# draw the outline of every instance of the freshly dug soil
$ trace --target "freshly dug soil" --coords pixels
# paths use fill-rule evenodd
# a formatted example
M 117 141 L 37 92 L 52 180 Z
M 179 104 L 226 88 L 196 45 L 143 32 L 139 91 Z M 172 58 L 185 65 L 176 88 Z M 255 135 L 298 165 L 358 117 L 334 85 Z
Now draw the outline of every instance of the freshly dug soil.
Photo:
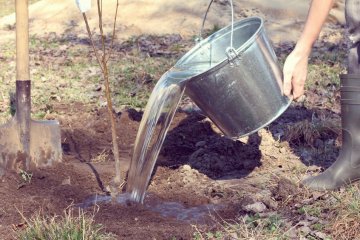
M 177 239 L 191 239 L 195 231 L 194 224 L 200 229 L 211 230 L 220 223 L 220 219 L 233 219 L 248 212 L 246 206 L 258 202 L 265 203 L 267 212 L 277 210 L 288 195 L 296 195 L 297 187 L 292 180 L 278 180 L 286 177 L 290 169 L 303 164 L 286 142 L 278 142 L 274 137 L 284 122 L 294 120 L 307 115 L 306 109 L 292 108 L 267 129 L 237 141 L 230 140 L 222 136 L 210 120 L 198 113 L 187 114 L 180 111 L 176 114 L 162 149 L 152 177 L 144 205 L 136 204 L 119 204 L 108 202 L 98 202 L 99 210 L 95 217 L 96 221 L 104 226 L 105 230 L 116 234 L 119 239 L 169 239 L 173 237 Z M 0 190 L 0 235 L 2 239 L 13 239 L 17 231 L 26 226 L 21 215 L 28 217 L 40 211 L 47 215 L 61 214 L 69 206 L 82 206 L 96 195 L 101 196 L 108 195 L 107 187 L 114 174 L 110 128 L 107 116 L 106 108 L 101 108 L 80 104 L 54 106 L 53 114 L 45 116 L 49 119 L 57 118 L 60 122 L 62 130 L 63 162 L 51 167 L 34 170 L 30 184 L 22 184 L 19 174 L 9 172 L 1 179 Z M 125 177 L 129 166 L 131 153 L 142 114 L 133 109 L 129 109 L 117 114 L 117 125 L 123 176 Z M 185 212 L 189 215 L 181 216 Z

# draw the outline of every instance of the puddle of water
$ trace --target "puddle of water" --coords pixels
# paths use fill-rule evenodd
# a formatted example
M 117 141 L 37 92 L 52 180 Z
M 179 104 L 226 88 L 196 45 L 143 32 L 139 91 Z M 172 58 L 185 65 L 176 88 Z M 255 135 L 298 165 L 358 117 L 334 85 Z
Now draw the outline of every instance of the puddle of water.
M 223 208 L 224 207 L 220 205 L 210 204 L 198 205 L 200 206 L 187 207 L 182 204 L 178 202 L 160 202 L 156 199 L 154 199 L 154 194 L 147 194 L 144 201 L 144 207 L 150 211 L 155 212 L 166 218 L 171 218 L 191 223 L 200 223 L 204 222 L 210 218 L 210 215 Z M 97 204 L 106 204 L 112 202 L 112 197 L 108 195 L 95 195 L 97 196 L 92 196 L 87 199 L 82 203 L 76 205 L 77 207 L 84 208 L 88 208 Z M 114 202 L 115 203 L 126 207 L 128 202 L 133 202 L 132 198 L 130 193 L 126 193 L 122 194 L 119 194 Z
M 168 218 L 174 218 L 181 221 L 185 221 L 190 223 L 194 223 L 194 222 L 198 223 L 206 221 L 212 213 L 214 213 L 222 207 L 218 205 L 209 204 L 203 205 L 187 208 L 180 203 L 176 202 L 163 202 L 165 203 L 160 203 L 153 206 L 147 205 L 146 206 L 153 211 L 158 212 L 162 216 Z
M 111 203 L 112 201 L 112 197 L 109 195 L 95 195 L 88 198 L 82 203 L 75 205 L 77 207 L 82 208 L 86 208 L 99 204 L 104 204 Z M 129 201 L 131 200 L 129 192 L 124 194 L 119 194 L 116 198 L 115 203 L 124 205 Z

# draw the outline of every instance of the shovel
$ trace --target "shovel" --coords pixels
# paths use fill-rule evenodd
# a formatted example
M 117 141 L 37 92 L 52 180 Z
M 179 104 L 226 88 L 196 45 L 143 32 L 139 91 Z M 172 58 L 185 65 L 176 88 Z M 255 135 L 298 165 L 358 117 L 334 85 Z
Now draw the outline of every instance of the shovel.
M 0 126 L 0 176 L 5 169 L 17 170 L 22 169 L 28 170 L 34 167 L 53 165 L 52 163 L 61 161 L 62 154 L 61 145 L 61 139 L 59 123 L 53 120 L 49 121 L 36 121 L 31 119 L 31 83 L 29 71 L 29 49 L 28 0 L 16 0 L 16 93 L 16 112 L 13 118 L 3 125 Z

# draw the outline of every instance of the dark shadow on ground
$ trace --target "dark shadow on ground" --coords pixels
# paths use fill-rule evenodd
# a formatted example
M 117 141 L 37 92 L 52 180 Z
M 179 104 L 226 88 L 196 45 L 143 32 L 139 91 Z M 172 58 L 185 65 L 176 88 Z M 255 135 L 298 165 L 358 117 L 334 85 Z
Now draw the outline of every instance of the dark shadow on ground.
M 336 120 L 338 120 L 338 114 L 330 110 L 321 108 L 307 108 L 298 104 L 292 104 L 285 113 L 268 126 L 268 129 L 272 134 L 274 138 L 282 142 L 288 142 L 292 152 L 296 154 L 306 166 L 315 165 L 322 168 L 327 168 L 335 161 L 339 151 L 336 141 L 339 136 L 339 129 L 331 128 Z
M 213 179 L 219 179 L 229 175 L 239 177 L 237 178 L 246 177 L 256 167 L 260 166 L 261 153 L 259 149 L 259 145 L 261 141 L 261 137 L 257 134 L 251 135 L 247 143 L 232 140 L 222 136 L 213 131 L 210 122 L 206 120 L 204 116 L 199 114 L 192 114 L 183 120 L 173 129 L 169 131 L 165 140 L 157 162 L 157 166 L 166 166 L 172 168 L 177 168 L 186 164 Z
M 247 142 L 235 141 L 222 136 L 213 130 L 209 121 L 201 114 L 193 113 L 190 114 L 168 133 L 158 158 L 156 166 L 164 166 L 176 169 L 186 164 L 213 179 L 220 179 L 232 176 L 235 178 L 242 178 L 248 175 L 257 167 L 262 166 L 260 161 L 262 153 L 259 148 L 262 140 L 257 133 L 250 135 Z M 338 154 L 339 148 L 335 143 L 338 136 L 335 132 L 325 130 L 312 126 L 321 134 L 316 138 L 314 138 L 312 144 L 305 142 L 304 135 L 300 132 L 296 138 L 289 141 L 288 137 L 292 126 L 306 122 L 314 122 L 314 119 L 320 119 L 321 116 L 334 117 L 339 115 L 329 110 L 316 108 L 309 109 L 299 104 L 292 104 L 288 110 L 266 128 L 270 131 L 274 139 L 279 139 L 280 142 L 288 142 L 292 152 L 299 156 L 302 162 L 307 166 L 314 165 L 324 169 L 328 167 L 335 161 Z

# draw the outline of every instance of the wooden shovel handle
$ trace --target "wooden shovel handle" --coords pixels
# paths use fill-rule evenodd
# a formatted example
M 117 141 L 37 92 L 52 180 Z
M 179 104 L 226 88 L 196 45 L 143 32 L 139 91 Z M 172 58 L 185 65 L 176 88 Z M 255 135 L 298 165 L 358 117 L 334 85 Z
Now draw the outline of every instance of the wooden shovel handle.
M 28 20 L 29 16 L 28 11 L 28 0 L 16 0 L 16 70 L 16 76 L 18 81 L 30 80 L 29 67 L 29 27 Z

